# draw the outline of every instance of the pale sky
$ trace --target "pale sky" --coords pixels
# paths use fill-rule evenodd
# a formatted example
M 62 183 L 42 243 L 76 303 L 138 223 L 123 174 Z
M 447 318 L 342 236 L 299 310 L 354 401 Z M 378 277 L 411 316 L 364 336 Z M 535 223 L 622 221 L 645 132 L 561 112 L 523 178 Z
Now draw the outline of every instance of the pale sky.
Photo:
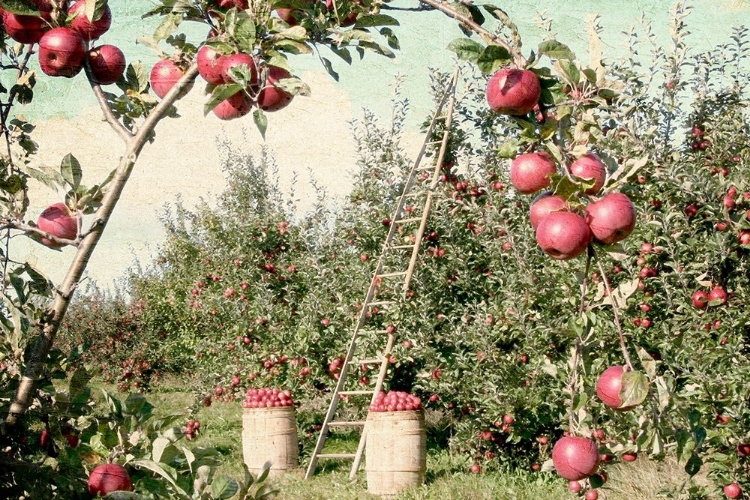
M 392 90 L 398 74 L 403 81 L 403 93 L 412 103 L 407 144 L 415 151 L 421 139 L 416 128 L 429 110 L 428 67 L 453 70 L 453 54 L 444 48 L 461 34 L 452 21 L 436 12 L 393 13 L 403 24 L 395 29 L 403 48 L 393 60 L 370 54 L 348 67 L 329 53 L 342 80 L 332 81 L 315 57 L 294 57 L 290 62 L 312 89 L 312 97 L 297 97 L 289 107 L 270 116 L 266 142 L 276 154 L 283 188 L 295 171 L 299 174 L 298 194 L 310 193 L 308 169 L 314 170 L 316 179 L 335 197 L 348 194 L 355 152 L 348 123 L 366 107 L 388 120 Z M 146 147 L 88 268 L 88 275 L 106 289 L 137 259 L 148 260 L 165 236 L 157 219 L 165 203 L 173 202 L 179 194 L 188 208 L 204 197 L 210 200 L 225 188 L 215 138 L 220 135 L 230 138 L 241 148 L 257 150 L 262 141 L 249 116 L 229 123 L 202 116 L 203 86 L 197 83 L 190 95 L 178 104 L 181 118 L 164 120 L 158 127 L 156 142 Z M 38 76 L 37 99 L 20 111 L 38 125 L 33 138 L 40 144 L 39 164 L 59 165 L 60 159 L 70 151 L 81 161 L 88 185 L 104 177 L 116 164 L 123 147 L 102 118 L 82 74 L 71 80 Z M 605 55 L 622 56 L 624 39 L 622 33 L 637 21 L 639 11 L 644 11 L 662 41 L 667 41 L 670 2 L 658 0 L 628 2 L 627 6 L 620 0 L 593 1 L 567 0 L 507 3 L 495 1 L 515 20 L 525 40 L 525 54 L 538 43 L 542 35 L 536 24 L 542 10 L 555 19 L 554 27 L 558 40 L 569 45 L 585 61 L 587 16 L 600 12 Z M 750 24 L 750 4 L 747 0 L 691 1 L 695 8 L 688 21 L 692 35 L 691 42 L 702 50 L 729 40 L 732 25 Z M 150 65 L 156 60 L 155 54 L 133 40 L 153 30 L 153 23 L 138 19 L 152 2 L 141 0 L 109 0 L 113 10 L 113 27 L 100 42 L 118 44 L 129 60 L 140 59 Z M 71 248 L 57 252 L 15 238 L 13 256 L 19 260 L 24 254 L 59 283 L 75 251 Z M 62 200 L 62 195 L 41 187 L 33 192 L 29 218 L 34 220 L 45 206 Z M 400 1 L 396 4 L 414 6 L 416 2 Z

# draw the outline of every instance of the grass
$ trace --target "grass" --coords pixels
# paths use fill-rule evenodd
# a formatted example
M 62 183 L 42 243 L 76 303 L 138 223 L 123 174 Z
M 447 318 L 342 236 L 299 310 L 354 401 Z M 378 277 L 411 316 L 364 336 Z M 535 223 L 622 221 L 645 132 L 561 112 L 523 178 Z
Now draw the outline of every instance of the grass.
M 429 450 L 427 458 L 427 483 L 392 497 L 398 500 L 446 499 L 497 500 L 561 500 L 578 498 L 567 490 L 567 483 L 553 474 L 518 470 L 510 471 L 493 470 L 477 475 L 468 473 L 469 463 L 465 457 L 450 455 L 446 450 Z M 321 461 L 315 476 L 309 480 L 304 479 L 306 461 L 304 456 L 301 467 L 273 481 L 272 486 L 279 491 L 277 500 L 332 500 L 375 499 L 380 497 L 368 493 L 364 465 L 353 482 L 348 479 L 350 461 Z M 609 480 L 599 491 L 601 500 L 652 500 L 666 497 L 658 495 L 663 488 L 679 486 L 687 477 L 682 468 L 672 461 L 655 462 L 640 458 L 635 463 L 610 465 L 607 469 Z M 225 457 L 217 473 L 238 477 L 242 475 L 242 447 L 241 443 L 242 409 L 238 403 L 215 403 L 208 407 L 201 407 L 196 417 L 201 423 L 201 432 L 194 445 L 213 447 L 220 451 Z M 168 414 L 186 410 L 193 402 L 191 394 L 178 389 L 187 385 L 183 382 L 166 383 L 163 389 L 152 392 L 147 398 L 156 408 L 156 414 Z M 344 452 L 356 449 L 357 441 L 354 436 L 328 439 L 326 452 Z

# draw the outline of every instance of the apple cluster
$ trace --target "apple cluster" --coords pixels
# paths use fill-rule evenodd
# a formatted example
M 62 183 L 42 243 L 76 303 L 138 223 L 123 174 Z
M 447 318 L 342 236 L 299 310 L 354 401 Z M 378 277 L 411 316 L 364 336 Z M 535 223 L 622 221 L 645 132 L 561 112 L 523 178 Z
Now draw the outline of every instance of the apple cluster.
M 40 15 L 19 15 L 9 11 L 2 11 L 3 25 L 8 36 L 19 43 L 30 44 L 39 44 L 38 55 L 40 68 L 47 75 L 71 78 L 78 74 L 84 66 L 88 64 L 92 81 L 98 84 L 107 85 L 114 83 L 123 75 L 126 65 L 125 56 L 119 48 L 113 45 L 102 45 L 91 47 L 91 42 L 98 39 L 109 30 L 112 20 L 111 9 L 107 4 L 97 18 L 90 18 L 86 12 L 86 0 L 78 0 L 69 5 L 65 1 L 59 9 L 49 0 L 32 0 Z
M 184 433 L 185 437 L 188 441 L 195 439 L 196 435 L 199 431 L 201 426 L 200 421 L 189 419 L 184 429 Z
M 636 217 L 635 207 L 627 195 L 620 193 L 609 193 L 587 204 L 583 214 L 578 213 L 565 197 L 546 190 L 533 201 L 530 210 L 530 222 L 536 233 L 537 243 L 547 254 L 556 259 L 572 259 L 583 253 L 592 241 L 606 245 L 621 241 L 628 237 L 635 227 Z M 553 158 L 546 152 L 532 152 L 519 155 L 513 161 L 510 168 L 510 180 L 514 187 L 523 194 L 532 194 L 551 186 L 551 177 L 557 173 L 557 166 Z M 595 153 L 589 152 L 572 162 L 567 169 L 572 178 L 584 181 L 589 185 L 582 193 L 590 196 L 597 195 L 604 185 L 607 173 L 606 165 Z
M 387 392 L 381 391 L 376 397 L 375 401 L 371 404 L 369 408 L 371 412 L 383 412 L 406 411 L 416 411 L 422 409 L 422 404 L 420 398 L 406 392 L 398 391 L 391 391 Z
M 714 305 L 725 305 L 728 300 L 728 294 L 725 288 L 717 285 L 707 292 L 703 290 L 696 290 L 691 297 L 693 305 L 697 308 L 701 309 L 706 308 L 709 304 Z
M 212 30 L 207 41 L 198 51 L 196 58 L 199 74 L 207 84 L 206 92 L 210 93 L 219 85 L 240 83 L 243 87 L 214 107 L 212 111 L 220 120 L 229 120 L 239 118 L 246 115 L 256 106 L 266 112 L 277 111 L 287 106 L 294 96 L 277 85 L 278 81 L 292 77 L 288 70 L 275 66 L 261 64 L 259 56 L 246 53 L 231 47 Z M 158 98 L 163 98 L 183 75 L 186 69 L 180 62 L 172 59 L 163 59 L 154 65 L 150 74 L 151 87 Z M 230 8 L 247 9 L 249 3 L 245 0 L 214 0 L 212 10 L 214 14 L 221 15 Z M 294 9 L 277 9 L 277 14 L 282 15 L 279 11 L 288 11 L 291 17 Z
M 245 399 L 242 404 L 242 408 L 260 408 L 283 407 L 289 407 L 294 405 L 290 390 L 281 390 L 277 388 L 259 388 L 261 389 L 251 388 L 247 391 Z

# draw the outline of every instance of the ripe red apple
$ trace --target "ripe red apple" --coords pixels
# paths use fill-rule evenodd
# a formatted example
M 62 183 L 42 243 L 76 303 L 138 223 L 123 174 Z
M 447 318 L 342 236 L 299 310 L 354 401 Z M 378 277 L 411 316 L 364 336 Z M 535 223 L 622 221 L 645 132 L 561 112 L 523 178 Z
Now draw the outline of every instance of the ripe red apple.
M 94 48 L 89 51 L 87 55 L 93 81 L 101 85 L 107 85 L 115 83 L 124 73 L 126 66 L 126 61 L 123 52 L 117 47 L 113 45 L 103 45 Z
M 731 483 L 725 486 L 723 490 L 726 497 L 730 499 L 737 499 L 741 498 L 742 494 L 742 490 L 738 483 L 734 482 L 736 483 Z
M 594 153 L 587 153 L 576 160 L 570 165 L 569 170 L 573 176 L 586 180 L 595 180 L 594 186 L 585 191 L 586 194 L 596 194 L 604 185 L 607 173 L 607 168 L 603 161 Z
M 750 456 L 750 443 L 741 443 L 736 446 L 737 455 L 740 457 L 746 457 Z
M 84 40 L 89 41 L 100 37 L 109 30 L 112 21 L 111 10 L 107 4 L 100 18 L 95 21 L 90 20 L 86 14 L 86 0 L 78 0 L 69 10 L 69 16 L 75 16 L 70 25 L 72 29 L 80 33 Z
M 184 74 L 183 69 L 170 59 L 165 59 L 159 61 L 154 65 L 150 74 L 150 79 L 151 87 L 155 94 L 160 98 L 164 97 Z M 187 92 L 192 85 L 184 90 Z
M 219 7 L 223 9 L 228 9 L 234 7 L 239 8 L 237 9 L 243 10 L 248 8 L 248 0 L 214 0 L 214 3 Z
M 749 245 L 750 245 L 750 230 L 742 230 L 738 235 L 738 240 L 739 244 L 744 246 Z
M 50 76 L 72 77 L 79 73 L 83 65 L 83 61 L 86 54 L 86 43 L 77 31 L 65 27 L 58 27 L 47 31 L 41 38 L 39 42 L 39 63 L 43 72 Z
M 535 73 L 529 70 L 524 70 L 513 68 L 506 68 L 498 71 L 490 78 L 486 91 L 486 97 L 490 108 L 497 113 L 512 115 L 524 115 L 532 111 L 537 104 L 541 94 L 541 87 L 539 79 Z
M 541 221 L 536 230 L 536 238 L 539 245 L 547 254 L 556 259 L 565 260 L 577 257 L 586 250 L 591 238 L 591 232 L 583 217 L 571 212 L 560 211 L 551 213 Z
M 609 407 L 621 411 L 627 411 L 635 406 L 622 407 L 622 401 L 620 397 L 620 392 L 622 388 L 622 377 L 625 372 L 625 367 L 617 365 L 609 368 L 601 374 L 597 382 L 596 389 L 597 395 L 602 402 Z
M 633 452 L 627 452 L 622 455 L 622 460 L 626 462 L 633 462 L 637 460 L 637 453 Z
M 585 500 L 598 500 L 599 496 L 598 491 L 593 489 L 586 492 L 585 497 L 584 495 Z
M 578 481 L 569 481 L 568 486 L 569 491 L 573 493 L 579 493 L 582 489 L 582 484 Z
M 198 50 L 196 59 L 200 76 L 209 84 L 216 85 L 224 83 L 224 64 L 226 56 L 218 52 L 211 46 L 205 45 Z
M 244 53 L 237 53 L 227 56 L 223 59 L 222 76 L 224 82 L 229 83 L 234 81 L 230 75 L 231 69 L 242 65 L 246 65 L 250 68 L 251 76 L 250 85 L 257 85 L 258 77 L 257 68 L 255 60 L 252 56 Z
M 550 176 L 556 173 L 557 169 L 556 164 L 552 157 L 547 152 L 535 152 L 520 155 L 515 158 L 511 164 L 510 171 L 510 180 L 514 187 L 523 194 L 531 194 L 550 185 Z
M 530 207 L 529 214 L 532 227 L 536 230 L 543 219 L 552 212 L 557 211 L 567 210 L 569 207 L 567 200 L 561 196 L 555 195 L 548 191 L 539 195 L 532 203 Z
M 218 104 L 212 111 L 220 120 L 229 120 L 241 117 L 247 115 L 252 108 L 252 101 L 244 91 L 240 91 Z
M 103 464 L 94 468 L 89 477 L 88 482 L 88 489 L 90 494 L 95 497 L 99 495 L 104 496 L 114 491 L 132 491 L 132 483 L 129 474 L 123 466 L 116 464 Z
M 720 286 L 716 286 L 709 292 L 708 296 L 709 302 L 717 300 L 721 300 L 721 304 L 718 305 L 724 305 L 727 303 L 728 295 L 726 289 Z
M 36 223 L 39 229 L 58 238 L 72 240 L 76 239 L 78 232 L 78 223 L 76 218 L 64 203 L 57 203 L 46 208 L 39 217 Z M 40 241 L 45 245 L 54 248 L 60 248 L 65 244 L 54 242 L 44 237 Z
M 588 477 L 595 472 L 599 464 L 599 454 L 597 445 L 593 440 L 582 437 L 572 437 L 564 437 L 557 441 L 552 452 L 552 457 L 553 463 L 558 474 L 562 477 L 571 481 L 577 481 Z
M 282 79 L 288 78 L 291 76 L 289 72 L 281 68 L 273 66 L 269 66 L 269 72 L 263 88 L 260 91 L 257 97 L 257 104 L 260 109 L 269 112 L 277 111 L 287 106 L 293 99 L 292 95 L 278 87 L 274 86 L 274 83 Z
M 39 42 L 45 32 L 49 27 L 47 23 L 40 17 L 34 16 L 17 15 L 7 11 L 2 11 L 3 26 L 8 36 L 17 42 L 27 44 L 31 44 Z
M 636 213 L 635 208 L 629 197 L 621 193 L 611 193 L 606 195 L 598 201 L 589 204 L 585 211 L 585 219 L 590 228 L 595 240 L 606 245 L 612 244 L 623 240 L 628 237 L 634 228 L 636 221 Z
M 709 300 L 709 294 L 702 290 L 698 290 L 693 293 L 691 298 L 693 305 L 697 308 L 705 308 L 707 305 Z

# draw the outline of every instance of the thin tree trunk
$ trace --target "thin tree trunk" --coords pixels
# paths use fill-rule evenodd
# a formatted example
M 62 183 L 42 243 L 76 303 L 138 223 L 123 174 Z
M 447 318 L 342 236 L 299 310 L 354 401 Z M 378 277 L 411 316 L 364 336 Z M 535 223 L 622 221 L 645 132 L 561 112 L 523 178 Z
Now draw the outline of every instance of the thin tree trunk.
M 48 355 L 72 297 L 120 197 L 138 158 L 150 135 L 173 103 L 181 97 L 197 75 L 197 65 L 193 64 L 175 86 L 153 110 L 136 133 L 123 132 L 122 124 L 117 122 L 97 86 L 93 87 L 109 124 L 125 139 L 125 151 L 96 216 L 92 229 L 81 241 L 73 261 L 61 285 L 56 291 L 54 302 L 40 326 L 40 334 L 33 349 L 5 422 L 9 426 L 15 426 L 32 402 L 36 381 L 42 377 Z

